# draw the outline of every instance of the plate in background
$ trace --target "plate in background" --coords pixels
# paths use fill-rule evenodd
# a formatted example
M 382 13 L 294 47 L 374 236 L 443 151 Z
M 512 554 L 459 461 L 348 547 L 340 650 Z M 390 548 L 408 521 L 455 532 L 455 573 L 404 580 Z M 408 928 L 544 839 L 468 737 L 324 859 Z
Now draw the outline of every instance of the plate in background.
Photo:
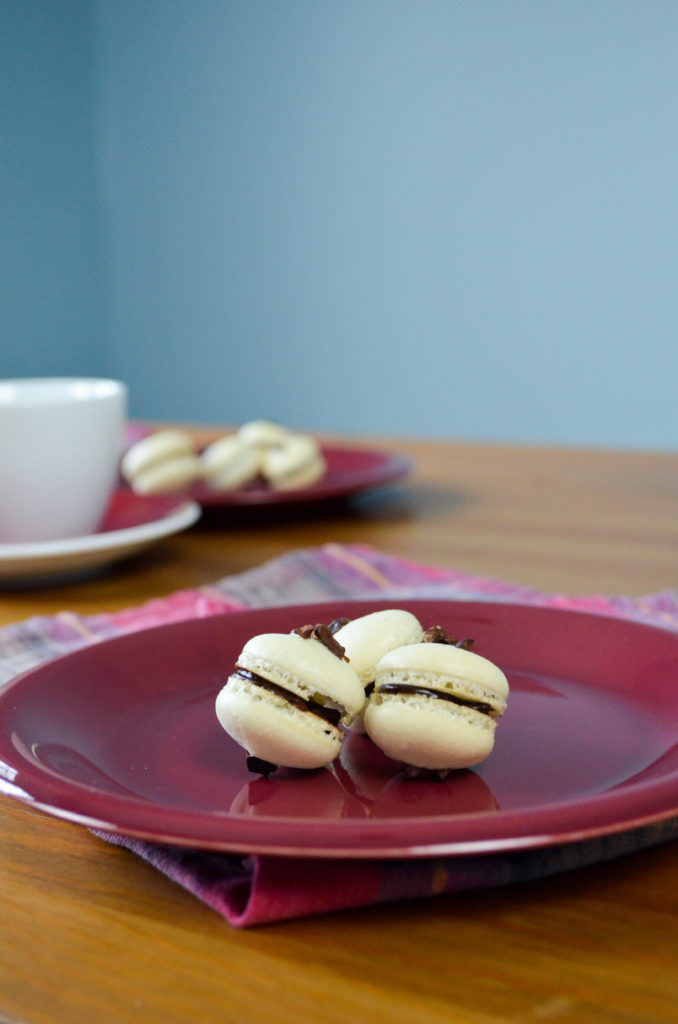
M 414 465 L 410 458 L 399 453 L 363 447 L 322 444 L 321 449 L 327 463 L 327 471 L 324 477 L 311 486 L 287 490 L 274 490 L 260 482 L 232 491 L 217 490 L 200 483 L 184 492 L 207 509 L 220 509 L 276 506 L 287 506 L 340 499 L 395 483 L 408 475 Z M 128 447 L 164 427 L 150 428 L 142 423 L 133 421 L 128 425 L 127 441 Z
M 114 493 L 101 526 L 96 533 L 80 537 L 49 541 L 0 544 L 0 585 L 9 586 L 55 584 L 102 568 L 109 564 L 135 554 L 144 548 L 192 525 L 200 517 L 200 506 L 194 501 L 185 497 L 164 495 L 138 496 L 123 487 Z

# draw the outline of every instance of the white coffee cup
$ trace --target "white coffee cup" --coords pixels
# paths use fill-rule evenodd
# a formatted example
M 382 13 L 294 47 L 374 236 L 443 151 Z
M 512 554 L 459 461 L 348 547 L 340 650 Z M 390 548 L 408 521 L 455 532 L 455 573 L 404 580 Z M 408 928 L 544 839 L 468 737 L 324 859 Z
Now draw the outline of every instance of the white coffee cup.
M 118 477 L 119 462 L 123 448 L 127 406 L 127 387 L 119 381 L 105 379 L 53 377 L 47 378 L 0 379 L 0 544 L 42 541 L 85 536 L 94 532 L 100 524 Z

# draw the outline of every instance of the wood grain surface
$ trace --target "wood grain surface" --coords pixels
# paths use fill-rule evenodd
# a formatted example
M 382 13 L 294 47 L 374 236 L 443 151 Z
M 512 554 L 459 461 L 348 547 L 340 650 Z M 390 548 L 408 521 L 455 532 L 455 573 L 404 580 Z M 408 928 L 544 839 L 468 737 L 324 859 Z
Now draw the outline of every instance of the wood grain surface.
M 552 1021 L 580 1024 L 656 1024 L 678 1020 L 678 847 L 672 843 L 538 883 L 328 915 L 244 931 L 231 928 L 219 916 L 131 854 L 105 844 L 80 827 L 49 818 L 0 797 L 0 1022 L 27 1024 L 123 1024 L 146 1021 L 170 1024 L 297 1024 L 451 1022 L 482 1024 Z M 358 443 L 409 453 L 416 471 L 401 487 L 274 521 L 257 515 L 206 520 L 95 579 L 53 589 L 6 591 L 0 595 L 1 623 L 66 609 L 87 613 L 119 609 L 249 568 L 291 549 L 330 541 L 367 543 L 393 554 L 567 593 L 617 592 L 636 595 L 678 586 L 678 454 L 490 446 L 371 438 Z

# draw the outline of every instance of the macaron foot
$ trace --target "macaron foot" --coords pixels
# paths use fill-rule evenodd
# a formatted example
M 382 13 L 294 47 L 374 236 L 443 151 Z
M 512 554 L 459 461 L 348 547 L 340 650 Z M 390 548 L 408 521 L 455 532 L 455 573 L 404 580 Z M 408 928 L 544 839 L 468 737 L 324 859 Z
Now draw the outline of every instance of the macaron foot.
M 248 755 L 246 760 L 247 768 L 251 772 L 267 777 L 276 770 L 279 766 L 264 759 L 252 755 Z

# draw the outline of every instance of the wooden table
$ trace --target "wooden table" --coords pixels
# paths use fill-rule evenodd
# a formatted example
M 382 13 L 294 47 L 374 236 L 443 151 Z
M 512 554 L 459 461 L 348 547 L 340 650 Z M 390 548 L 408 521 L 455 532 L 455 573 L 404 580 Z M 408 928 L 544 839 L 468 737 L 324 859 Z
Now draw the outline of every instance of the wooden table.
M 325 1022 L 509 1024 L 550 1021 L 656 1024 L 678 1021 L 678 850 L 673 842 L 605 864 L 528 885 L 335 914 L 246 931 L 231 929 L 220 917 L 132 855 L 105 845 L 84 829 L 43 816 L 4 797 L 0 801 L 0 1022 L 31 1024 L 119 1024 L 147 1021 L 175 1024 Z M 271 525 L 196 526 L 99 578 L 53 590 L 7 592 L 0 596 L 0 622 L 68 608 L 84 613 L 117 609 L 254 566 L 289 549 L 328 541 L 368 543 L 394 554 L 569 593 L 622 592 L 636 595 L 678 585 L 678 454 L 645 454 L 370 439 L 367 443 L 410 453 L 417 467 L 408 484 L 390 494 L 368 495 L 351 505 Z

